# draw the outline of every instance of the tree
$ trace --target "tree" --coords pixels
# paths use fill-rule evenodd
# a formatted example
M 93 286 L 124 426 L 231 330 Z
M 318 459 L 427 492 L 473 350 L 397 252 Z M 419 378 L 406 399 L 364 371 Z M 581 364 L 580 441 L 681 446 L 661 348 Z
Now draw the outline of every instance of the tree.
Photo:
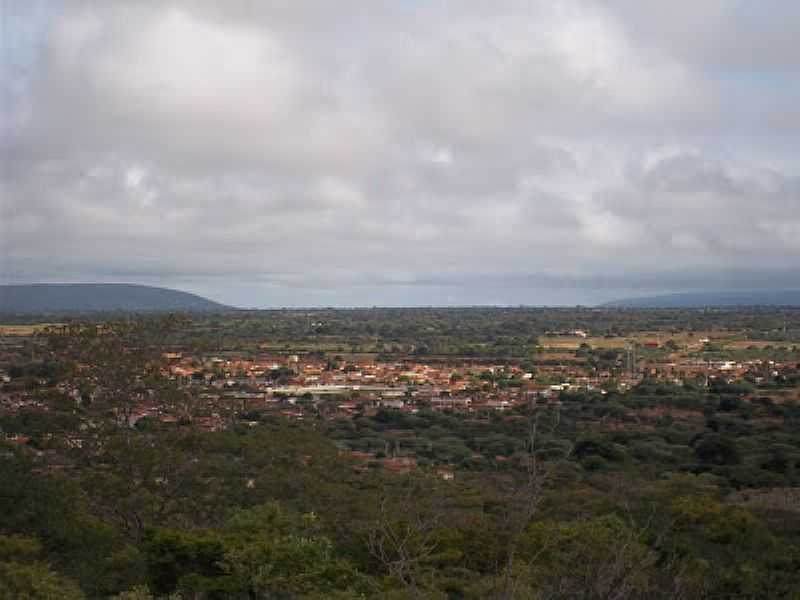
M 0 535 L 0 598 L 11 600 L 82 600 L 85 596 L 75 582 L 55 572 L 45 563 L 37 559 L 42 550 L 38 542 L 30 538 Z
M 736 444 L 731 438 L 718 434 L 710 433 L 701 437 L 694 447 L 695 453 L 701 461 L 717 465 L 733 465 L 741 463 L 740 453 Z
M 192 532 L 161 530 L 153 533 L 147 543 L 151 588 L 160 594 L 178 591 L 186 597 L 206 596 L 264 598 L 326 597 L 350 593 L 354 596 L 365 588 L 363 578 L 349 562 L 337 556 L 332 542 L 320 532 L 315 514 L 298 515 L 284 510 L 276 503 L 272 502 L 247 510 L 238 510 L 220 529 Z
M 546 489 L 561 464 L 565 462 L 572 453 L 574 447 L 569 442 L 559 447 L 545 444 L 545 438 L 555 432 L 560 422 L 560 410 L 541 406 L 536 398 L 531 397 L 526 408 L 527 426 L 525 450 L 517 455 L 517 468 L 505 475 L 495 479 L 499 489 L 504 491 L 504 507 L 498 532 L 504 541 L 503 555 L 498 563 L 498 579 L 493 595 L 499 599 L 510 600 L 516 596 L 520 582 L 520 569 L 517 564 L 522 539 L 527 529 L 540 507 Z
M 457 513 L 452 506 L 457 500 L 453 495 L 453 487 L 429 472 L 409 474 L 394 482 L 384 482 L 374 517 L 367 525 L 366 542 L 371 555 L 392 579 L 400 585 L 410 597 L 417 599 L 445 597 L 439 586 L 443 571 L 461 562 L 463 555 L 452 543 L 453 521 Z

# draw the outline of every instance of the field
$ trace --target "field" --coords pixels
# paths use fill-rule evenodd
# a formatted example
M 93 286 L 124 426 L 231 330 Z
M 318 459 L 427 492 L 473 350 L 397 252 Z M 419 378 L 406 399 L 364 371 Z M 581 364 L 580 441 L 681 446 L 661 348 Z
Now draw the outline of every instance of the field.
M 28 325 L 4 325 L 0 324 L 0 336 L 21 336 L 25 337 L 33 335 L 44 330 L 49 327 L 60 325 L 57 323 L 40 323 L 42 324 Z

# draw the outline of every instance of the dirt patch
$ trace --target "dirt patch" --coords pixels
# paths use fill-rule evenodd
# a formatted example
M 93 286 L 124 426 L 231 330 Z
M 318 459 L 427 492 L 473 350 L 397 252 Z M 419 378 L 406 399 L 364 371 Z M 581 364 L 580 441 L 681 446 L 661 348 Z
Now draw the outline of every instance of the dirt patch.
M 49 327 L 61 325 L 57 323 L 44 323 L 46 324 L 26 325 L 0 325 L 0 336 L 31 336 L 38 332 L 40 332 Z

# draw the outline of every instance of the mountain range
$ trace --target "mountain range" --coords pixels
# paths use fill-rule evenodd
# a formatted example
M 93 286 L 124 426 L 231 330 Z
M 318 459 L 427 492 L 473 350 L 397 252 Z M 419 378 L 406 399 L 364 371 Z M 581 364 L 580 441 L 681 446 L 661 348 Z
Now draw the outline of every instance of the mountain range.
M 603 304 L 604 307 L 629 308 L 692 308 L 715 307 L 752 306 L 800 306 L 800 290 L 756 290 L 754 291 L 720 292 L 700 292 L 667 294 L 617 300 Z
M 168 288 L 122 283 L 108 284 L 83 283 L 79 284 L 40 284 L 0 285 L 0 313 L 23 314 L 57 313 L 104 312 L 122 311 L 129 312 L 214 312 L 234 310 L 234 308 L 191 293 Z M 687 308 L 753 306 L 800 306 L 800 290 L 758 290 L 754 291 L 678 293 L 621 299 L 605 303 L 600 306 L 614 308 Z
M 233 308 L 191 293 L 165 288 L 133 284 L 90 284 L 48 284 L 0 285 L 0 312 L 18 314 L 95 312 L 114 311 L 139 312 L 213 312 L 229 310 Z

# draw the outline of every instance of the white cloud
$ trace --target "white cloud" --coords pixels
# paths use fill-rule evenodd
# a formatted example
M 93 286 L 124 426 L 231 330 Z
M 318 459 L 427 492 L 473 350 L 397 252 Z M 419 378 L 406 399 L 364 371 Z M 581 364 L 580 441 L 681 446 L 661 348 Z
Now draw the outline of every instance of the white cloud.
M 50 25 L 28 28 L 42 33 L 35 60 L 26 60 L 24 100 L 4 123 L 4 156 L 0 276 L 13 280 L 129 278 L 178 286 L 183 282 L 227 300 L 252 305 L 244 290 L 280 290 L 281 303 L 309 304 L 329 298 L 348 304 L 463 297 L 465 303 L 482 301 L 537 302 L 543 284 L 559 290 L 558 273 L 573 286 L 573 301 L 592 300 L 586 277 L 640 281 L 666 269 L 687 271 L 796 265 L 800 194 L 793 141 L 798 89 L 780 75 L 800 66 L 795 48 L 780 31 L 793 29 L 788 2 L 757 16 L 757 30 L 776 34 L 774 43 L 750 35 L 746 16 L 726 2 L 650 11 L 628 1 L 609 5 L 583 1 L 434 4 L 190 2 L 68 3 L 50 14 Z M 723 55 L 739 34 L 753 47 L 753 57 Z M 495 275 L 507 282 L 490 291 L 481 282 Z

